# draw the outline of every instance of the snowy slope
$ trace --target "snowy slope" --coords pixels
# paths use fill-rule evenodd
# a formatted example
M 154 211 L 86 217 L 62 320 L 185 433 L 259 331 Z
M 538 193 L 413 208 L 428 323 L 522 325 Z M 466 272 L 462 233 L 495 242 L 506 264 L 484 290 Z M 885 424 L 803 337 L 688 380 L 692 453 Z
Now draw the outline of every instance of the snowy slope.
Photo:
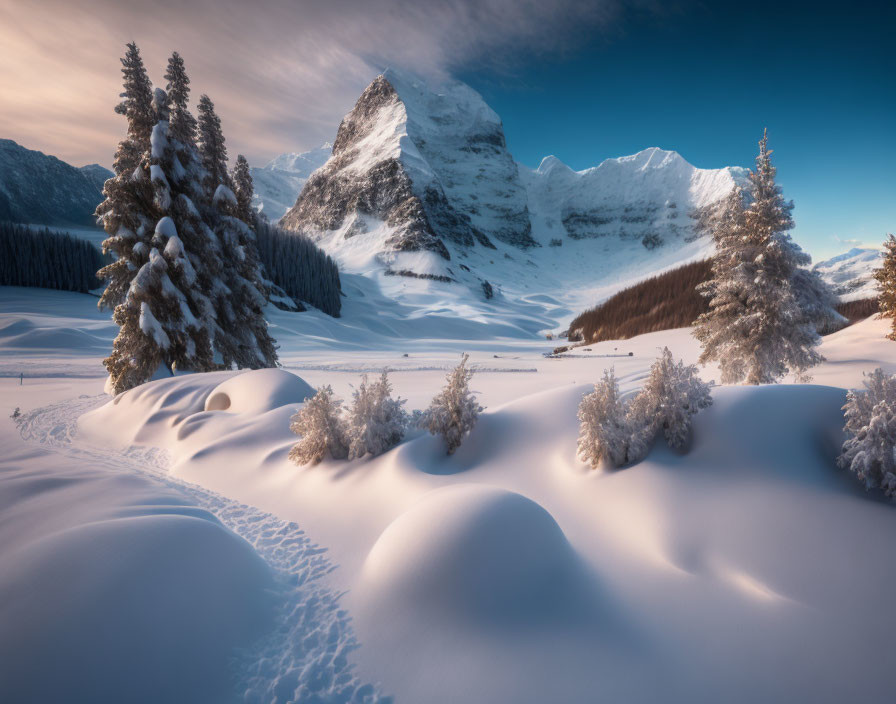
M 845 253 L 815 264 L 813 269 L 819 273 L 822 277 L 844 301 L 856 300 L 878 296 L 877 283 L 872 276 L 875 269 L 880 268 L 882 252 L 876 249 L 868 249 L 854 248 Z
M 294 204 L 304 184 L 313 171 L 323 165 L 330 156 L 332 145 L 327 143 L 316 149 L 302 153 L 288 153 L 280 155 L 263 167 L 252 167 L 251 172 L 255 189 L 253 205 L 258 211 L 266 215 L 270 221 L 275 222 Z
M 384 275 L 423 279 L 426 286 L 411 286 L 417 301 L 432 293 L 439 300 L 485 299 L 494 292 L 516 298 L 537 292 L 565 293 L 592 306 L 594 292 L 707 254 L 709 239 L 697 236 L 693 214 L 712 208 L 746 172 L 740 168 L 696 169 L 676 153 L 651 148 L 633 156 L 608 160 L 595 168 L 576 173 L 551 156 L 536 171 L 516 164 L 507 148 L 501 121 L 476 92 L 459 81 L 429 82 L 389 69 L 369 86 L 340 126 L 330 159 L 309 180 L 292 209 L 280 220 L 283 227 L 307 232 L 338 260 L 342 270 L 375 278 L 385 293 L 407 293 L 403 284 L 384 280 Z
M 96 164 L 79 169 L 42 152 L 27 149 L 8 139 L 0 139 L 0 218 L 16 222 L 55 225 L 89 226 L 94 224 L 93 212 L 102 199 L 102 182 L 112 174 Z

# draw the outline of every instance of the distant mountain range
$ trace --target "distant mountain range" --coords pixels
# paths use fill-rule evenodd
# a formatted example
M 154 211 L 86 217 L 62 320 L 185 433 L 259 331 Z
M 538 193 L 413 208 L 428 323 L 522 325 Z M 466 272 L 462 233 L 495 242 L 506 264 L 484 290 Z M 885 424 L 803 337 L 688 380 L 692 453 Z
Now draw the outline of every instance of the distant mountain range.
M 873 271 L 882 265 L 882 250 L 872 249 L 854 248 L 845 253 L 815 264 L 813 268 L 831 285 L 837 295 L 844 301 L 849 301 L 877 297 L 879 294 L 877 281 L 873 277 Z
M 653 147 L 631 156 L 607 159 L 595 167 L 576 172 L 551 155 L 535 169 L 516 163 L 507 147 L 501 119 L 472 88 L 453 79 L 432 83 L 389 69 L 369 85 L 340 125 L 335 142 L 307 152 L 282 154 L 263 167 L 252 167 L 256 209 L 284 228 L 307 234 L 336 259 L 343 271 L 376 278 L 386 295 L 407 295 L 411 280 L 420 281 L 427 300 L 440 311 L 448 300 L 490 299 L 505 292 L 521 298 L 549 293 L 550 305 L 573 309 L 595 304 L 621 286 L 712 254 L 713 244 L 704 225 L 732 186 L 745 184 L 747 171 L 739 166 L 700 170 L 675 152 Z M 97 164 L 77 168 L 53 157 L 0 138 L 0 220 L 82 228 L 95 224 L 92 215 L 110 172 Z M 880 257 L 875 250 L 853 250 L 815 266 L 845 300 L 874 294 L 871 272 Z M 432 286 L 449 296 L 429 296 Z
M 299 194 L 311 173 L 323 165 L 331 155 L 332 144 L 327 143 L 316 149 L 302 153 L 288 153 L 280 155 L 263 167 L 251 167 L 251 172 L 255 188 L 253 203 L 257 210 L 267 216 L 271 222 L 276 222 L 294 205 Z
M 95 226 L 93 212 L 102 198 L 103 182 L 113 175 L 110 171 L 96 164 L 76 168 L 53 156 L 25 148 L 10 139 L 0 139 L 0 220 L 10 220 L 15 222 L 62 226 Z

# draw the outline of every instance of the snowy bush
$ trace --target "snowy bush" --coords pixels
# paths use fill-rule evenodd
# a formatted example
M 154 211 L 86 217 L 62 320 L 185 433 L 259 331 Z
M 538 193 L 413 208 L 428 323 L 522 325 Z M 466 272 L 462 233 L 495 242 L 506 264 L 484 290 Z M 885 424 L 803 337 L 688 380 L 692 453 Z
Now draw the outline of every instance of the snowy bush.
M 711 385 L 700 380 L 695 366 L 676 362 L 668 348 L 664 348 L 660 356 L 652 366 L 646 384 L 630 403 L 620 397 L 618 382 L 612 369 L 604 372 L 603 379 L 595 385 L 594 391 L 584 396 L 579 407 L 580 432 L 578 442 L 578 456 L 596 469 L 605 462 L 617 467 L 639 461 L 645 457 L 657 432 L 662 429 L 669 446 L 681 450 L 686 444 L 690 433 L 692 416 L 712 403 L 710 392 Z
M 420 415 L 417 424 L 434 435 L 440 435 L 445 439 L 448 455 L 453 454 L 461 444 L 465 435 L 474 427 L 482 408 L 469 388 L 469 382 L 474 372 L 467 368 L 468 355 L 464 354 L 460 364 L 448 374 L 446 386 L 442 390 L 432 401 L 428 409 Z
M 393 399 L 391 395 L 392 387 L 388 380 L 388 373 L 384 369 L 379 380 L 370 382 L 365 374 L 358 389 L 354 392 L 352 408 L 349 413 L 347 425 L 348 451 L 348 459 L 356 459 L 368 454 L 376 456 L 397 445 L 403 437 L 407 423 L 407 413 L 403 410 L 404 399 Z
M 341 417 L 342 401 L 334 396 L 332 388 L 328 385 L 319 389 L 292 418 L 290 428 L 294 433 L 301 435 L 301 439 L 294 445 L 289 454 L 291 460 L 300 465 L 318 463 L 328 454 L 334 459 L 345 459 L 349 453 L 344 422 Z
M 583 397 L 578 410 L 578 418 L 580 422 L 580 432 L 578 440 L 578 454 L 581 459 L 595 468 L 606 462 L 615 467 L 638 460 L 646 454 L 647 446 L 647 439 L 642 429 L 638 429 L 630 421 L 628 404 L 620 397 L 618 383 L 613 369 L 604 371 L 603 379 L 594 386 L 594 390 Z
M 849 437 L 844 443 L 838 464 L 856 474 L 865 484 L 867 489 L 881 487 L 888 496 L 896 496 L 896 376 L 886 374 L 879 368 L 866 377 L 864 382 L 865 390 L 853 390 L 848 393 L 844 408 L 846 420 L 845 430 Z
M 631 414 L 633 424 L 644 429 L 647 437 L 652 438 L 661 428 L 670 447 L 680 449 L 684 447 L 690 434 L 692 416 L 712 403 L 710 392 L 712 384 L 700 380 L 696 365 L 685 366 L 680 360 L 676 363 L 669 349 L 665 346 L 660 356 L 652 366 L 646 383 L 632 403 Z

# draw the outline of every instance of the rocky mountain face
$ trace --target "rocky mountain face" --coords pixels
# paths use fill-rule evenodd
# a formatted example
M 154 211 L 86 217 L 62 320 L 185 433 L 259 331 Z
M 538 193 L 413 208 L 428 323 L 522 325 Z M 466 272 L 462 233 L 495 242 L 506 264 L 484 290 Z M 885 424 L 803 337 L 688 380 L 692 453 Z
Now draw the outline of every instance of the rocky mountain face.
M 702 237 L 695 218 L 710 211 L 747 173 L 738 167 L 709 170 L 695 168 L 674 152 L 652 148 L 630 157 L 609 160 L 577 173 L 552 156 L 534 170 L 516 163 L 508 150 L 500 118 L 473 89 L 455 80 L 434 84 L 391 70 L 373 80 L 340 126 L 330 159 L 310 176 L 296 202 L 279 223 L 285 228 L 308 233 L 350 270 L 369 271 L 378 267 L 387 274 L 469 283 L 486 290 L 487 279 L 499 283 L 532 279 L 533 274 L 563 276 L 562 271 L 589 274 L 584 262 L 592 261 L 591 278 L 618 258 L 620 265 L 643 261 L 645 254 L 659 250 L 655 259 L 665 265 L 695 257 L 705 246 L 691 245 Z
M 95 226 L 93 212 L 102 199 L 102 186 L 104 181 L 112 176 L 111 172 L 96 164 L 78 168 L 70 165 L 53 156 L 27 149 L 8 139 L 0 139 L 0 220 L 9 220 L 14 222 L 69 226 Z
M 302 153 L 289 153 L 278 156 L 264 167 L 251 167 L 251 172 L 255 188 L 254 207 L 268 217 L 271 222 L 277 222 L 294 204 L 310 174 L 324 164 L 331 155 L 332 145 L 327 143 L 317 149 Z
M 330 161 L 311 176 L 296 203 L 280 223 L 286 228 L 309 231 L 320 239 L 327 239 L 327 233 L 339 231 L 347 239 L 384 225 L 391 231 L 383 239 L 383 253 L 428 251 L 450 261 L 450 249 L 495 248 L 495 240 L 524 249 L 538 244 L 532 239 L 525 191 L 520 181 L 517 167 L 507 150 L 500 119 L 471 88 L 457 82 L 449 83 L 443 92 L 430 91 L 423 83 L 389 70 L 372 82 L 340 125 Z

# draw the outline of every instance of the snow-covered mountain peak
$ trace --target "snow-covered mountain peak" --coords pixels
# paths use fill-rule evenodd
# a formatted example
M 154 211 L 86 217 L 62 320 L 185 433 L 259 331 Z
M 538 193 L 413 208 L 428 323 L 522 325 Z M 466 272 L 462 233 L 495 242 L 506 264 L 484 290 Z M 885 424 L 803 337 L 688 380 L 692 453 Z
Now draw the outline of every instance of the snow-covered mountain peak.
M 665 150 L 658 147 L 652 147 L 643 150 L 633 155 L 607 159 L 599 167 L 611 168 L 616 165 L 623 166 L 629 166 L 641 169 L 656 168 L 691 167 L 676 151 Z
M 540 174 L 546 174 L 555 169 L 563 170 L 565 172 L 575 173 L 570 167 L 557 157 L 553 155 L 545 156 L 535 171 Z
M 320 242 L 347 272 L 393 275 L 439 281 L 435 286 L 463 284 L 477 296 L 490 295 L 495 283 L 506 290 L 526 287 L 535 279 L 556 278 L 558 288 L 598 288 L 606 276 L 634 275 L 637 267 L 643 275 L 707 254 L 712 244 L 696 230 L 697 216 L 711 208 L 746 176 L 743 168 L 697 169 L 675 152 L 654 147 L 577 172 L 555 157 L 546 157 L 535 170 L 516 164 L 507 147 L 501 119 L 472 88 L 456 80 L 427 79 L 390 68 L 371 82 L 340 125 L 329 160 L 310 177 L 295 205 L 280 222 L 284 227 L 305 232 Z

